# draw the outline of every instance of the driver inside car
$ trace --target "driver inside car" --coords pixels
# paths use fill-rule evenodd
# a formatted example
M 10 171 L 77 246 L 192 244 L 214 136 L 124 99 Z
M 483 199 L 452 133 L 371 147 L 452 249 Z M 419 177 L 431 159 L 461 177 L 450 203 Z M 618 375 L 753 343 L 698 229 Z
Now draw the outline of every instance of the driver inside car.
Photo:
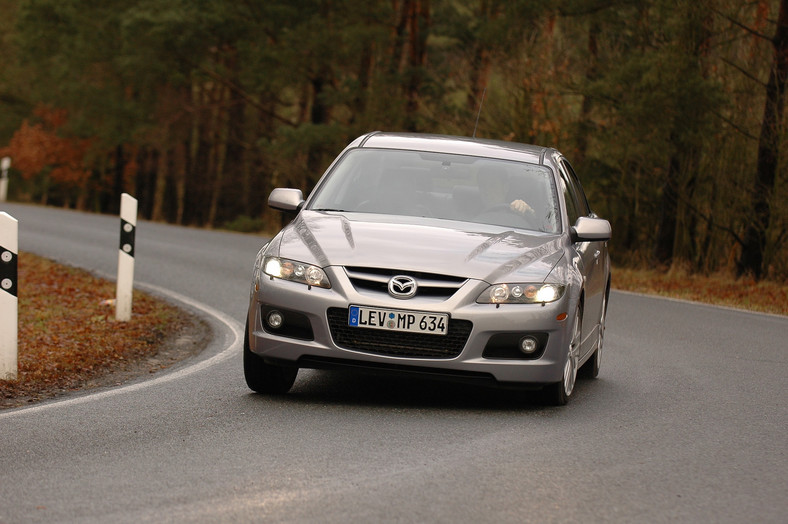
M 495 166 L 489 166 L 481 169 L 477 176 L 477 181 L 484 210 L 488 211 L 496 207 L 508 204 L 511 211 L 523 216 L 535 214 L 534 209 L 522 199 L 516 199 L 512 200 L 511 190 L 508 176 L 504 168 Z

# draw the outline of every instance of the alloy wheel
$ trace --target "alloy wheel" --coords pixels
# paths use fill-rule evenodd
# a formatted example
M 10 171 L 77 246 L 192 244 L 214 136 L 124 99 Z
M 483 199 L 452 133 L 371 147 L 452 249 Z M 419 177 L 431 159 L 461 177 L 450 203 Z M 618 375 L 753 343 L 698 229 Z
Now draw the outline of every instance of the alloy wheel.
M 581 318 L 580 309 L 578 309 L 575 314 L 573 333 L 568 352 L 567 358 L 564 369 L 564 377 L 563 384 L 565 396 L 569 397 L 573 391 L 576 380 L 578 368 L 580 341 L 581 343 Z

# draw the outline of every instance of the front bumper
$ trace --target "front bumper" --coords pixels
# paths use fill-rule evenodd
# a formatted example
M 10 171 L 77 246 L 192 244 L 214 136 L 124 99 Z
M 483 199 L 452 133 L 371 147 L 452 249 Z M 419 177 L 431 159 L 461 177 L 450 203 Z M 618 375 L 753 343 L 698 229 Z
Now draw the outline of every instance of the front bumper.
M 561 380 L 567 352 L 570 327 L 567 320 L 558 320 L 574 306 L 569 292 L 556 302 L 545 304 L 476 304 L 475 299 L 489 285 L 481 281 L 469 280 L 447 300 L 420 298 L 398 300 L 380 293 L 359 292 L 353 287 L 342 268 L 326 268 L 333 287 L 326 289 L 265 277 L 258 281 L 258 290 L 252 290 L 249 309 L 249 349 L 269 362 L 312 368 L 328 368 L 345 367 L 424 374 L 447 378 L 485 381 L 503 385 L 527 385 L 553 383 Z M 470 330 L 457 352 L 428 356 L 419 356 L 419 352 L 384 352 L 355 348 L 336 334 L 337 323 L 342 322 L 340 314 L 352 304 L 386 308 L 415 310 L 449 314 L 452 321 L 462 322 Z M 517 350 L 492 355 L 488 350 L 492 338 L 517 341 L 520 335 L 538 333 L 544 342 L 537 359 L 523 355 L 517 359 Z M 265 317 L 273 310 L 283 312 L 285 329 L 273 329 L 265 324 Z M 390 332 L 374 330 L 374 336 L 387 336 Z M 444 335 L 420 335 L 443 339 Z M 295 327 L 287 322 L 296 318 Z

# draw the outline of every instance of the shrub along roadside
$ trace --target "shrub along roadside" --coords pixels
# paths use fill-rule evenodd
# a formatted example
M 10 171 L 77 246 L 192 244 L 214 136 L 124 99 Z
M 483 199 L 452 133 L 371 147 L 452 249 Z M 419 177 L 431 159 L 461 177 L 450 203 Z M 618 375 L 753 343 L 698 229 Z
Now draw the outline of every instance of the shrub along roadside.
M 128 322 L 116 322 L 114 306 L 109 301 L 115 297 L 115 283 L 100 279 L 85 271 L 62 265 L 28 253 L 20 253 L 18 267 L 18 379 L 14 381 L 0 381 L 0 408 L 14 407 L 80 389 L 120 384 L 142 374 L 153 373 L 199 351 L 208 333 L 208 327 L 186 312 L 164 301 L 134 290 L 132 319 Z

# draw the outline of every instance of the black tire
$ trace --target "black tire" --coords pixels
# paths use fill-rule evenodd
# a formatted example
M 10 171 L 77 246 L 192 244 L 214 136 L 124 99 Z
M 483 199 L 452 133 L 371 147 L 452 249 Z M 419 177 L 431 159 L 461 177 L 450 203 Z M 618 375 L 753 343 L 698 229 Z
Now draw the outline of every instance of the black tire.
M 288 392 L 294 384 L 298 371 L 298 367 L 291 367 L 279 366 L 267 363 L 259 356 L 252 352 L 249 345 L 249 340 L 248 321 L 244 341 L 243 357 L 245 381 L 250 389 L 258 393 L 271 394 L 284 394 Z
M 546 386 L 543 391 L 545 404 L 553 406 L 563 406 L 568 403 L 569 397 L 565 395 L 564 391 L 563 382 L 558 382 Z
M 578 377 L 585 379 L 592 379 L 597 378 L 599 373 L 601 362 L 601 356 L 598 348 L 587 362 L 582 366 L 578 372 Z
M 601 316 L 598 327 L 599 331 L 597 347 L 592 356 L 580 369 L 578 373 L 582 378 L 590 379 L 597 378 L 599 374 L 603 352 L 607 309 L 609 293 L 609 285 L 604 296 Z

